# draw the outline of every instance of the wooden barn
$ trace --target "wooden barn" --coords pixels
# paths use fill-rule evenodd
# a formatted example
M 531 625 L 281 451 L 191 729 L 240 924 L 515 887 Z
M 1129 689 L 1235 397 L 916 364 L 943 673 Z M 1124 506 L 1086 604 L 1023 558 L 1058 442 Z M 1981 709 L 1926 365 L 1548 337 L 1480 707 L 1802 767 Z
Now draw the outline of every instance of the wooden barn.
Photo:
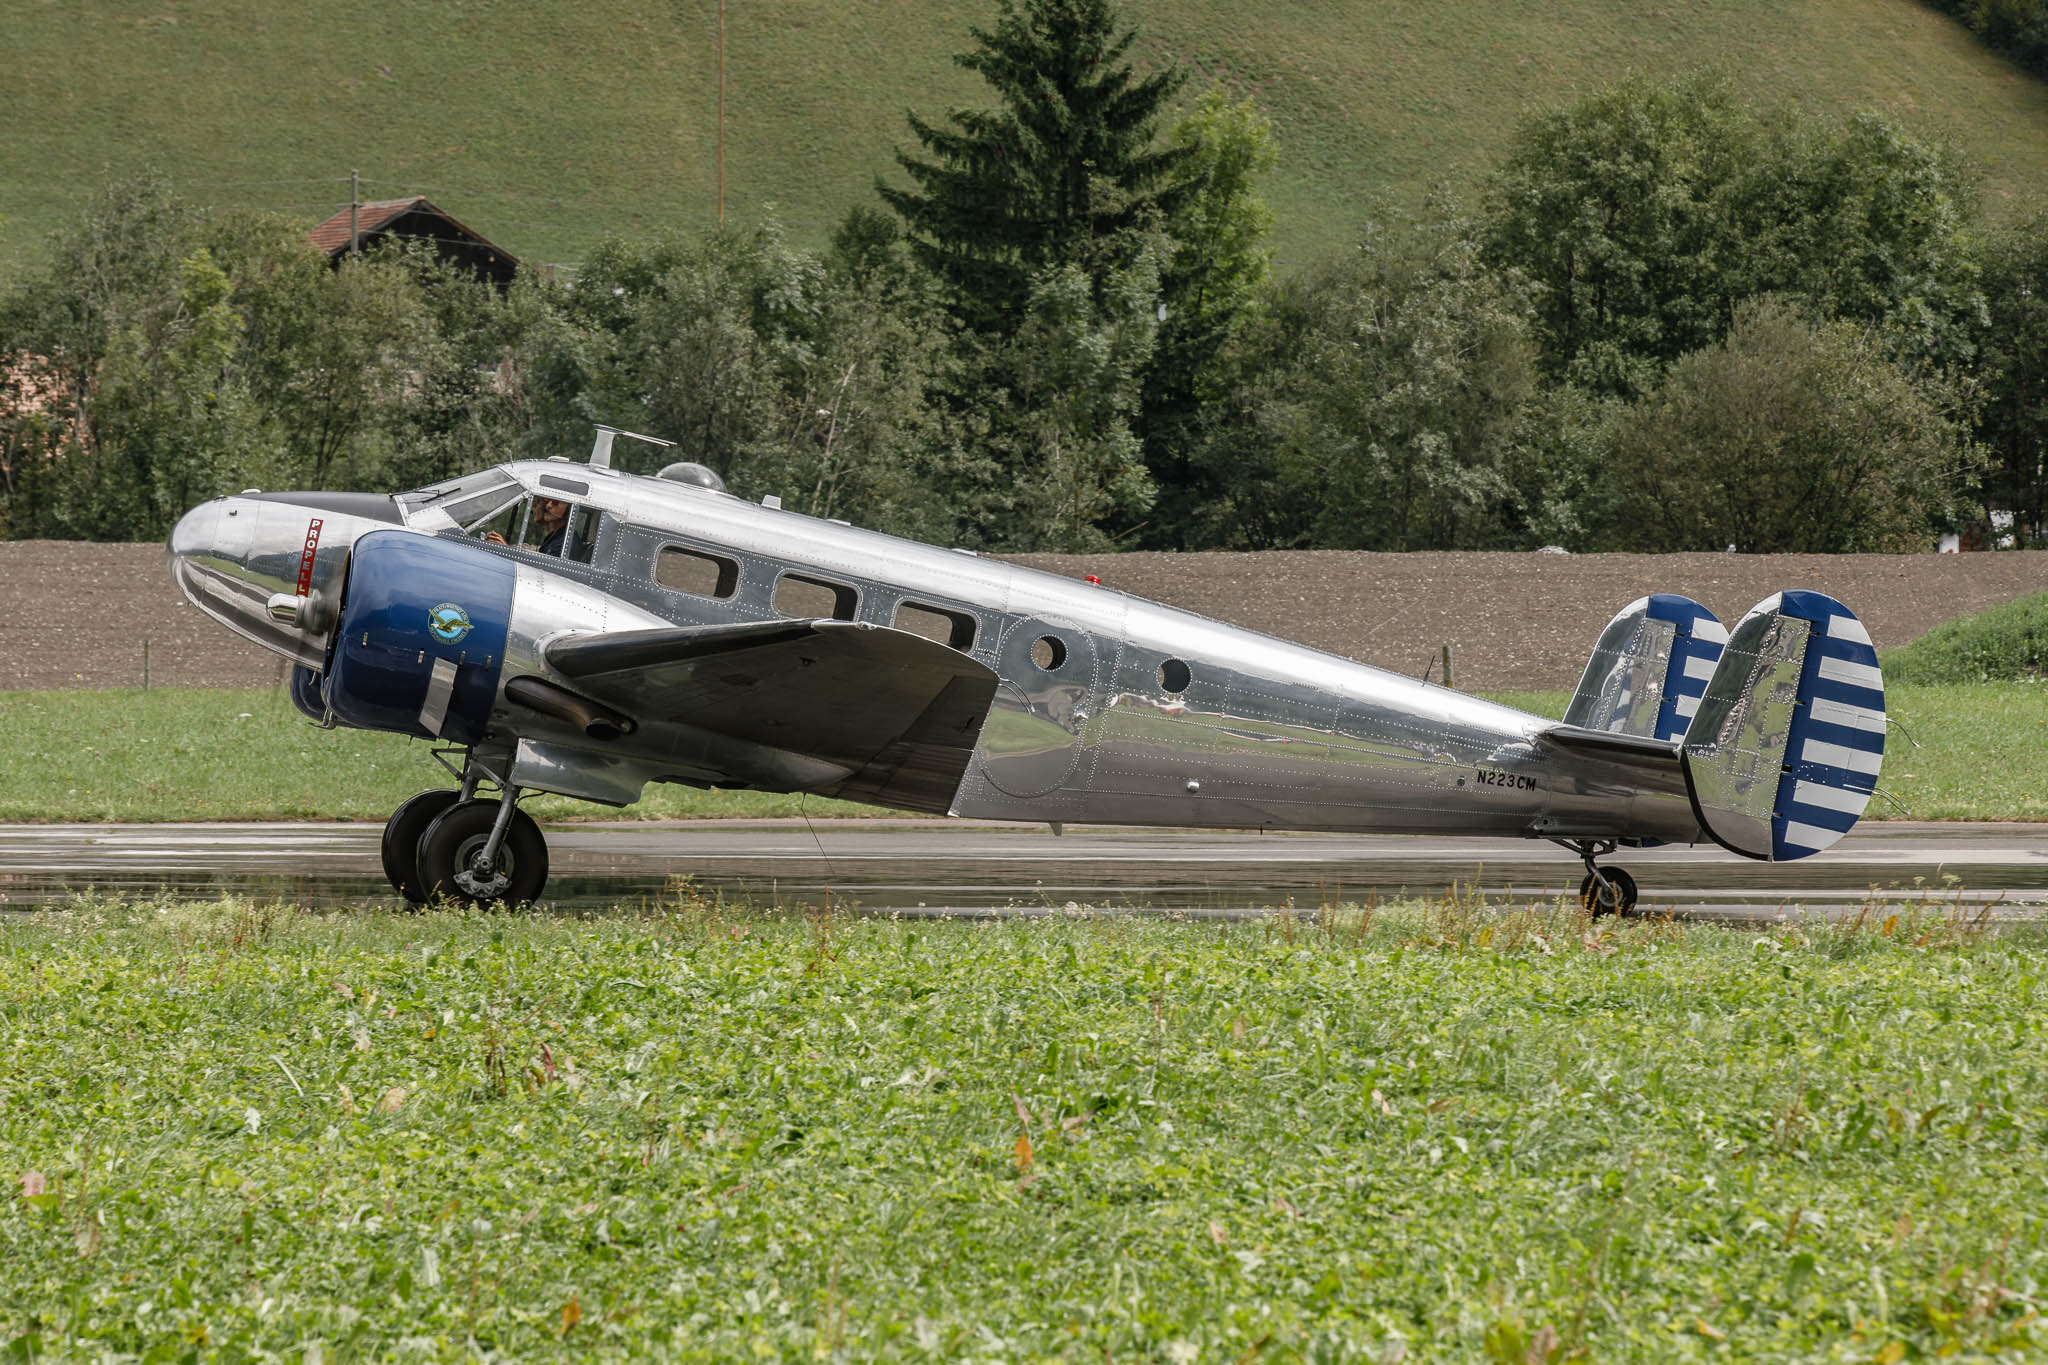
M 362 203 L 340 211 L 309 232 L 309 240 L 335 263 L 350 252 L 352 230 L 356 250 L 366 249 L 385 239 L 398 238 L 431 242 L 442 259 L 502 288 L 509 284 L 520 265 L 514 257 L 419 195 L 402 199 Z

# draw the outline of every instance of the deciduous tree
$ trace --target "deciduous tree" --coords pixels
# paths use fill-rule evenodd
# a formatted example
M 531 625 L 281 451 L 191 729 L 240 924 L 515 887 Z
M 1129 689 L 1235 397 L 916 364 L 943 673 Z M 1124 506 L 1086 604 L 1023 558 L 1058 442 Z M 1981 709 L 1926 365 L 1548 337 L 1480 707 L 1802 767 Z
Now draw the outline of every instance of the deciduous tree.
M 2014 512 L 2021 535 L 2036 542 L 2048 536 L 2048 215 L 1999 233 L 1986 250 L 1984 285 L 1988 309 L 1982 336 L 1982 369 L 1986 391 L 1977 429 L 1993 460 L 1985 481 L 1989 499 Z
M 1399 550 L 1464 547 L 1493 542 L 1498 507 L 1509 491 L 1502 468 L 1537 376 L 1523 300 L 1481 264 L 1471 225 L 1440 207 L 1422 220 L 1375 222 L 1350 258 L 1304 275 L 1285 289 L 1277 311 L 1286 322 L 1289 369 L 1262 401 L 1261 432 L 1273 443 L 1271 457 L 1295 514 L 1287 543 L 1332 548 Z
M 1133 426 L 1141 374 L 1155 341 L 1156 266 L 1143 257 L 1134 266 L 1095 282 L 1078 266 L 1049 267 L 1035 278 L 1021 322 L 1012 337 L 991 344 L 982 362 L 992 392 L 1008 400 L 991 411 L 987 442 L 995 461 L 995 481 L 968 504 L 978 515 L 978 539 L 1001 548 L 1094 551 L 1114 548 L 1104 526 L 1137 520 L 1151 504 L 1153 488 Z
M 1571 105 L 1537 115 L 1521 125 L 1494 182 L 1486 248 L 1491 263 L 1523 273 L 1532 285 L 1546 371 L 1600 393 L 1634 394 L 1653 384 L 1662 365 L 1717 338 L 1726 323 L 1722 278 L 1731 246 L 1720 202 L 1758 145 L 1754 120 L 1724 82 L 1699 76 L 1674 85 L 1633 77 Z
M 1152 359 L 1144 369 L 1137 425 L 1158 495 L 1142 533 L 1145 545 L 1191 549 L 1202 507 L 1222 491 L 1203 455 L 1214 429 L 1213 415 L 1231 390 L 1230 346 L 1259 308 L 1270 275 L 1272 214 L 1258 193 L 1257 182 L 1277 161 L 1270 126 L 1249 101 L 1233 102 L 1211 90 L 1174 126 L 1173 145 L 1187 148 L 1195 187 L 1164 224 L 1171 253 L 1161 273 L 1163 315 Z
M 1981 455 L 1938 400 L 1902 373 L 1873 333 L 1849 323 L 1814 318 L 1792 301 L 1767 297 L 1741 304 L 1726 339 L 1680 359 L 1660 386 L 1618 422 L 1610 476 L 1620 493 L 1618 521 L 1607 534 L 1608 548 L 1656 551 L 1713 550 L 1732 545 L 1748 553 L 1906 552 L 1928 550 L 1975 480 Z
M 1971 181 L 1944 151 L 1912 139 L 1889 119 L 1863 114 L 1842 123 L 1788 107 L 1759 117 L 1720 80 L 1699 76 L 1671 84 L 1633 76 L 1604 91 L 1525 122 L 1494 181 L 1486 242 L 1490 262 L 1524 274 L 1532 284 L 1546 373 L 1599 394 L 1631 397 L 1653 388 L 1670 362 L 1721 339 L 1741 301 L 1766 292 L 1802 294 L 1822 313 L 1884 326 L 1896 356 L 1940 372 L 1967 364 L 1981 303 L 1967 241 L 1977 208 Z

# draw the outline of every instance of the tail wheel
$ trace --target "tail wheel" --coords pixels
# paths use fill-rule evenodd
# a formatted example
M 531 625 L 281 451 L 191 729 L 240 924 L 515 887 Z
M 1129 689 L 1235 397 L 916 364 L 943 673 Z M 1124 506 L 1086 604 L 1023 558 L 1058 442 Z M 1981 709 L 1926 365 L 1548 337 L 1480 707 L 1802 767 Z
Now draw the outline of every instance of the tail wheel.
M 429 899 L 429 891 L 419 872 L 419 849 L 422 837 L 435 819 L 459 801 L 460 793 L 454 790 L 430 790 L 419 793 L 402 804 L 391 816 L 384 829 L 381 844 L 383 870 L 390 884 L 410 904 L 419 905 Z
M 1608 915 L 1626 915 L 1632 912 L 1637 902 L 1638 888 L 1632 876 L 1623 869 L 1610 867 L 1592 869 L 1582 883 L 1579 895 L 1581 905 L 1596 918 Z
M 547 882 L 548 867 L 546 844 L 538 825 L 524 811 L 514 811 L 494 860 L 486 866 L 482 858 L 499 811 L 499 800 L 461 802 L 448 808 L 429 824 L 419 842 L 418 873 L 432 896 L 478 904 L 494 903 L 519 904 L 536 900 Z

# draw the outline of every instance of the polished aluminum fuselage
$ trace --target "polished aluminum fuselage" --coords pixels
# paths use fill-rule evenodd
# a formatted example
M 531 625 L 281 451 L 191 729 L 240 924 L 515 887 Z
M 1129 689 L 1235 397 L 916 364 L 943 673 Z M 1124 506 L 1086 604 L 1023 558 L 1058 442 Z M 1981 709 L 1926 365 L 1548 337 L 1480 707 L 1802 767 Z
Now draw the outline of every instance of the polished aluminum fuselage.
M 555 461 L 505 466 L 529 490 L 544 476 L 572 474 L 590 487 L 581 503 L 603 514 L 588 564 L 505 550 L 521 562 L 504 675 L 547 673 L 543 645 L 566 632 L 776 620 L 776 584 L 790 572 L 855 589 L 854 619 L 888 628 L 904 603 L 972 616 L 976 629 L 967 651 L 1001 679 L 975 753 L 950 806 L 956 816 L 1056 822 L 1694 840 L 1699 831 L 1676 767 L 1564 752 L 1538 738 L 1554 721 L 1116 591 L 963 551 L 938 548 L 761 505 L 705 489 Z M 286 504 L 227 498 L 194 511 L 172 540 L 174 571 L 190 597 L 250 638 L 317 668 L 318 634 L 238 622 L 267 591 L 289 592 L 307 514 Z M 708 780 L 674 757 L 680 742 L 656 726 L 610 746 L 529 725 L 512 751 L 521 784 L 604 800 L 630 800 L 644 780 Z M 714 600 L 658 584 L 656 560 L 666 546 L 718 555 L 740 566 L 730 596 Z M 380 523 L 328 513 L 316 583 L 335 588 L 349 540 Z M 257 541 L 277 540 L 292 553 L 243 554 L 235 568 L 204 551 L 232 510 Z M 445 520 L 413 515 L 411 528 L 424 534 L 459 535 Z

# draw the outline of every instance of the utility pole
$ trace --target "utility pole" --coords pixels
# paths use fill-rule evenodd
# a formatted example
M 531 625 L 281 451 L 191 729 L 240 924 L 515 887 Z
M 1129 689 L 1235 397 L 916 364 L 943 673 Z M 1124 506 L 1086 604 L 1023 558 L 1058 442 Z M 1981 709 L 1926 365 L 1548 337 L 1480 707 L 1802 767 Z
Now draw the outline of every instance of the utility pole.
M 718 9 L 717 58 L 716 170 L 717 190 L 717 223 L 722 226 L 724 195 L 724 153 L 725 55 L 725 0 L 719 0 Z
M 357 253 L 359 237 L 359 211 L 360 205 L 359 182 L 359 171 L 352 168 L 350 182 L 351 188 L 349 254 L 353 256 Z

